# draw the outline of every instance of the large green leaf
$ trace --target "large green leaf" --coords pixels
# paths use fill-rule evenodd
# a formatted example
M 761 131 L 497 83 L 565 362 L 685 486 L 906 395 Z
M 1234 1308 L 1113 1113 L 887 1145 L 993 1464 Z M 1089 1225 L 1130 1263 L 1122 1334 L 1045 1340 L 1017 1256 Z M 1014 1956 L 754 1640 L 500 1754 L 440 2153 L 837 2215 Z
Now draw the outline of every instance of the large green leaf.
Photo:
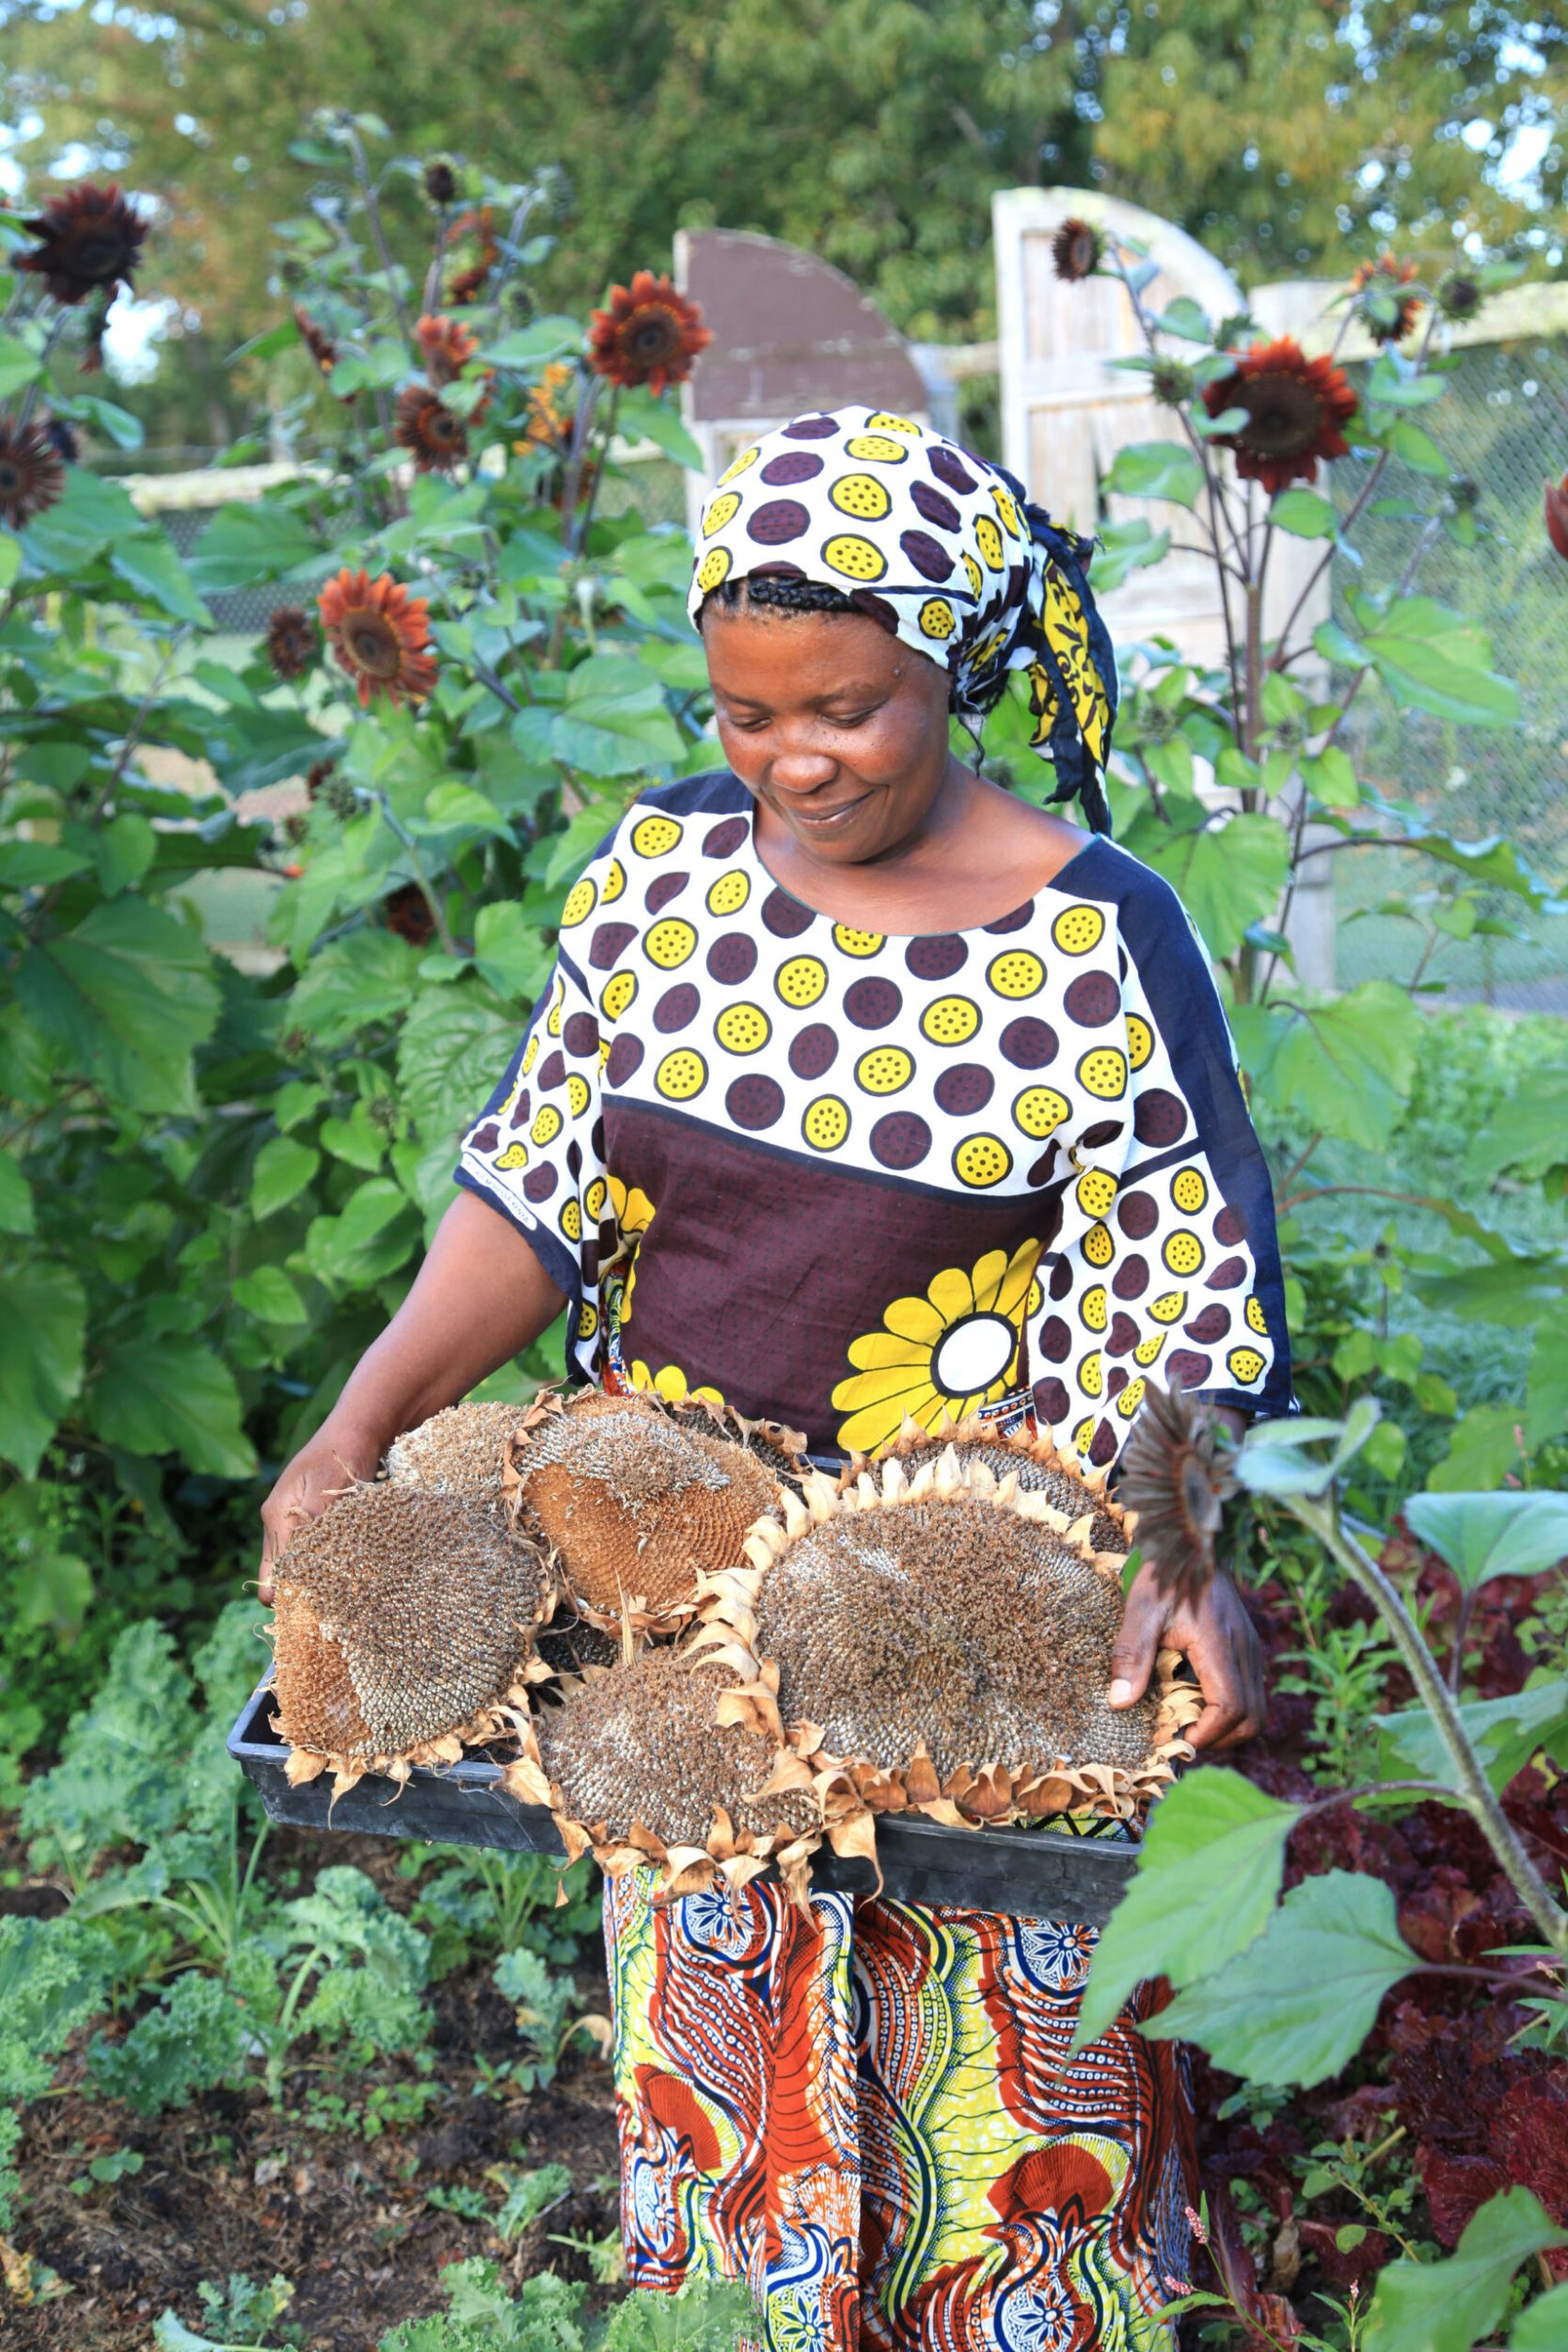
M 1139 1980 L 1163 1974 L 1181 1985 L 1224 1965 L 1263 1931 L 1274 1912 L 1282 1875 L 1284 1846 L 1300 1808 L 1273 1800 L 1228 1768 L 1204 1767 L 1179 1782 L 1154 1810 L 1133 1879 L 1100 1938 L 1081 2009 L 1076 2042 L 1080 2046 L 1108 2027 Z
M 401 1186 L 388 1178 L 372 1178 L 356 1191 L 340 1216 L 314 1218 L 307 1235 L 306 1253 L 313 1272 L 325 1282 L 343 1289 L 359 1289 L 402 1266 L 420 1237 L 414 1206 Z
M 35 1476 L 43 1452 L 81 1383 L 86 1320 L 86 1295 L 74 1271 L 58 1263 L 34 1263 L 0 1272 L 0 1456 L 13 1463 L 25 1478 Z
M 1171 882 L 1214 958 L 1229 957 L 1240 946 L 1248 928 L 1273 912 L 1289 876 L 1290 846 L 1286 830 L 1275 818 L 1261 814 L 1241 813 L 1226 822 L 1178 833 L 1159 824 L 1140 828 L 1136 853 Z
M 306 520 L 272 500 L 222 507 L 203 531 L 188 561 L 187 571 L 194 587 L 202 595 L 254 586 L 324 561 Z
M 369 1025 L 395 1020 L 407 1009 L 413 991 L 417 951 L 393 932 L 366 929 L 325 946 L 310 961 L 294 991 L 291 1006 L 293 1019 L 318 1045 L 328 1047 L 341 1044 Z
M 1515 2322 L 1509 2342 L 1509 2352 L 1561 2352 L 1568 2344 L 1568 2282 L 1555 2287 L 1530 2304 Z
M 1232 1017 L 1240 1055 L 1260 1093 L 1275 1107 L 1293 1116 L 1309 1130 L 1378 1151 L 1386 1148 L 1408 1098 L 1421 1035 L 1421 1019 L 1405 992 L 1389 981 L 1373 979 L 1323 1007 L 1238 1006 Z
M 1568 1765 L 1568 1678 L 1533 1684 L 1524 1691 L 1496 1700 L 1465 1702 L 1458 1709 L 1467 1736 L 1492 1788 L 1501 1790 L 1538 1751 L 1544 1750 L 1558 1762 Z M 1424 1708 L 1374 1719 L 1378 1736 L 1378 1776 L 1384 1778 L 1421 1778 L 1454 1787 L 1454 1771 L 1434 1721 Z
M 1309 2087 L 1341 2071 L 1370 2031 L 1382 1996 L 1419 1963 L 1398 1933 L 1393 1895 L 1381 1881 L 1336 1870 L 1298 1884 L 1270 1918 L 1264 1933 L 1215 1973 L 1207 1973 L 1141 2028 L 1152 2038 L 1196 2040 L 1226 2070 L 1257 2082 Z
M 1568 1160 L 1568 1066 L 1548 1064 L 1525 1071 L 1510 1080 L 1506 1115 L 1477 1128 L 1470 1137 L 1465 1162 L 1465 1176 L 1471 1181 L 1488 1185 L 1506 1169 L 1534 1179 Z
M 293 1200 L 309 1184 L 320 1164 L 320 1152 L 295 1137 L 281 1135 L 269 1138 L 258 1151 L 253 1169 L 250 1200 L 251 1215 L 262 1221 Z
M 213 628 L 212 614 L 193 590 L 185 569 L 169 540 L 160 532 L 150 532 L 117 541 L 110 550 L 111 569 L 139 596 L 175 619 L 204 629 Z
M 0 1151 L 0 1233 L 29 1234 L 35 1231 L 35 1212 L 31 1186 L 18 1160 L 8 1152 Z
M 1452 1569 L 1465 1589 L 1472 1591 L 1497 1576 L 1539 1574 L 1568 1557 L 1568 1493 L 1544 1490 L 1506 1490 L 1494 1493 L 1421 1493 L 1409 1499 L 1404 1513 L 1412 1531 Z
M 294 1285 L 281 1268 L 262 1264 L 235 1279 L 231 1291 L 235 1303 L 265 1323 L 287 1326 L 305 1322 L 308 1311 Z
M 18 993 L 25 1009 L 73 1067 L 135 1111 L 159 1112 L 194 1107 L 189 1058 L 193 1047 L 211 1034 L 217 1019 L 221 994 L 200 938 L 173 916 L 142 899 L 127 897 L 96 907 L 73 931 L 46 938 L 29 950 L 17 977 Z
M 551 955 L 537 928 L 530 923 L 515 900 L 503 899 L 481 908 L 475 918 L 475 961 L 480 972 L 501 997 L 515 1002 L 520 1013 L 537 998 L 549 976 Z
M 1550 2220 L 1535 2196 L 1520 2185 L 1493 2197 L 1472 2216 L 1451 2258 L 1427 2265 L 1402 2259 L 1386 2265 L 1379 2274 L 1363 2343 L 1364 2352 L 1467 2352 L 1495 2328 L 1506 2308 L 1514 2273 L 1532 2255 L 1568 2241 L 1568 2233 Z M 1564 2339 L 1541 2338 L 1544 2352 Z
M 1191 509 L 1203 490 L 1202 466 L 1183 443 L 1174 440 L 1124 445 L 1117 453 L 1104 486 L 1109 492 L 1130 496 L 1159 497 Z
M 254 1474 L 257 1456 L 243 1431 L 241 1400 L 230 1373 L 212 1348 L 195 1337 L 171 1334 L 157 1338 L 133 1337 L 107 1346 L 87 1406 L 92 1427 L 105 1441 L 139 1454 L 175 1454 L 188 1469 L 219 1477 L 243 1478 Z
M 453 1162 L 459 1136 L 483 1106 L 516 1046 L 527 1012 L 522 1005 L 510 1009 L 497 1003 L 486 988 L 468 982 L 423 991 L 400 1033 L 398 1055 L 398 1091 L 421 1137 L 449 1136 Z
M 1560 1251 L 1497 1255 L 1469 1265 L 1414 1273 L 1411 1285 L 1423 1301 L 1452 1314 L 1473 1317 L 1509 1328 L 1529 1328 L 1562 1302 L 1568 1273 Z
M 610 654 L 588 658 L 567 678 L 565 705 L 550 723 L 549 739 L 555 757 L 591 776 L 630 775 L 656 763 L 678 760 L 684 742 L 667 708 L 658 684 L 641 664 Z
M 81 467 L 69 467 L 62 499 L 35 518 L 23 533 L 23 544 L 30 560 L 45 572 L 76 576 L 108 548 L 135 537 L 146 528 L 125 488 Z
M 1534 1330 L 1527 1386 L 1526 1437 L 1530 1445 L 1538 1446 L 1568 1430 L 1568 1295 L 1544 1316 Z
M 1462 724 L 1507 724 L 1516 723 L 1522 713 L 1517 684 L 1491 671 L 1491 642 L 1483 629 L 1428 596 L 1404 596 L 1398 599 L 1364 639 L 1364 648 L 1389 691 L 1399 699 Z

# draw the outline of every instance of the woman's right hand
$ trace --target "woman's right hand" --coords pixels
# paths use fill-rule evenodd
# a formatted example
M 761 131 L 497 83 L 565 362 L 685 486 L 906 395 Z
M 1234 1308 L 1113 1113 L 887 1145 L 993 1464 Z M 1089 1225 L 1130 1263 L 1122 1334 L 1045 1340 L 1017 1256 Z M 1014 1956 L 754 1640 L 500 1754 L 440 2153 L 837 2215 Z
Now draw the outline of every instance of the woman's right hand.
M 331 1416 L 283 1470 L 261 1509 L 263 1538 L 258 1583 L 259 1597 L 265 1606 L 273 1603 L 275 1565 L 298 1524 L 321 1515 L 353 1481 L 375 1478 L 385 1442 L 370 1432 L 336 1422 Z

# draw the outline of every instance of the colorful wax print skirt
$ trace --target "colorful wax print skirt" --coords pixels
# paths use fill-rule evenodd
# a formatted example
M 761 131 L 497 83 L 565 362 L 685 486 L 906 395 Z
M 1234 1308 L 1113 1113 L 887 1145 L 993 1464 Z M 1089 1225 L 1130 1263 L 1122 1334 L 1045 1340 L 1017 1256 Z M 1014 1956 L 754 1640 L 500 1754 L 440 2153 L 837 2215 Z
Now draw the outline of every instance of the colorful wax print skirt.
M 1187 2274 L 1192 2114 L 1180 2052 L 1134 2030 L 1161 1997 L 1145 1986 L 1109 2033 L 1067 2058 L 1096 1932 L 1085 1927 L 816 1893 L 806 1919 L 775 1884 L 757 1883 L 736 1899 L 715 1891 L 655 1908 L 648 1875 L 610 1882 L 606 1901 L 626 2264 L 634 2286 L 673 2291 L 690 2279 L 745 2276 L 762 2310 L 765 2352 L 1174 2352 L 1175 2324 L 1163 2315 Z

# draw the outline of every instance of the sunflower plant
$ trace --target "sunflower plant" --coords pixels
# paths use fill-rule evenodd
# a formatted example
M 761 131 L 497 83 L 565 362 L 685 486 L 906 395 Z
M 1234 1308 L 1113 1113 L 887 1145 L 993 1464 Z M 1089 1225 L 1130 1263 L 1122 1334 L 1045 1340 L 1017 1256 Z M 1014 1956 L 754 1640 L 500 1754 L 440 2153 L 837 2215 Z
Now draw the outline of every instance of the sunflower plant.
M 703 764 L 695 710 L 704 676 L 684 616 L 685 532 L 643 521 L 626 448 L 697 462 L 668 399 L 707 334 L 667 277 L 638 271 L 588 321 L 536 312 L 528 279 L 547 250 L 552 179 L 502 183 L 461 164 L 394 157 L 373 118 L 331 114 L 295 150 L 312 194 L 278 232 L 277 314 L 240 357 L 295 463 L 290 479 L 214 514 L 186 561 L 89 458 L 105 440 L 131 446 L 135 421 L 106 400 L 59 390 L 55 359 L 96 348 L 116 289 L 130 285 L 150 226 L 116 189 L 83 184 L 6 221 L 0 361 L 0 951 L 8 962 L 0 1057 L 0 1442 L 13 1482 L 0 1498 L 0 1549 L 42 1634 L 81 1622 L 95 1562 L 59 1538 L 50 1482 L 101 1483 L 185 1546 L 164 1497 L 181 1480 L 185 1529 L 300 1439 L 405 1287 L 449 1194 L 456 1135 L 492 1083 L 549 967 L 558 918 L 578 867 L 645 779 Z M 269 899 L 273 970 L 238 970 L 203 933 L 212 869 L 240 866 Z M 207 598 L 261 583 L 277 599 L 259 643 L 219 637 Z M 412 178 L 428 211 L 422 249 L 394 251 L 388 188 Z M 295 778 L 307 787 L 293 814 L 261 818 L 248 797 Z
M 1311 355 L 1293 335 L 1268 335 L 1246 314 L 1215 321 L 1185 296 L 1157 311 L 1148 298 L 1158 270 L 1141 247 L 1073 219 L 1055 237 L 1056 273 L 1069 282 L 1107 275 L 1124 287 L 1144 348 L 1115 365 L 1139 374 L 1172 418 L 1171 437 L 1121 449 L 1103 486 L 1178 513 L 1169 530 L 1125 522 L 1106 532 L 1110 577 L 1180 552 L 1212 566 L 1224 643 L 1212 665 L 1185 658 L 1164 638 L 1132 647 L 1110 789 L 1117 838 L 1178 887 L 1220 970 L 1259 1124 L 1277 1159 L 1277 1193 L 1297 1265 L 1315 1281 L 1313 1206 L 1352 1191 L 1371 1198 L 1416 1076 L 1427 968 L 1442 939 L 1512 935 L 1558 910 L 1508 838 L 1467 840 L 1379 785 L 1364 723 L 1376 707 L 1410 728 L 1438 722 L 1506 729 L 1520 721 L 1518 687 L 1497 667 L 1488 630 L 1422 591 L 1421 565 L 1441 541 L 1488 561 L 1488 523 L 1477 485 L 1453 474 L 1436 435 L 1447 373 L 1443 324 L 1468 318 L 1523 266 L 1500 262 L 1428 278 L 1413 260 L 1384 254 L 1360 266 L 1339 297 L 1333 347 Z M 1428 1362 L 1420 1335 L 1386 1328 L 1390 1280 L 1536 1330 L 1524 1418 L 1532 1450 L 1568 1427 L 1568 1257 L 1538 1251 L 1523 1271 L 1511 1246 L 1450 1200 L 1385 1191 L 1390 1217 L 1365 1311 L 1300 1352 L 1308 1402 L 1330 1412 L 1368 1390 L 1417 1410 L 1429 1456 L 1458 1400 Z M 1382 908 L 1409 919 L 1416 942 L 1406 980 L 1370 979 L 1324 1001 L 1298 978 L 1289 929 L 1300 889 L 1318 863 L 1376 842 L 1411 851 L 1412 884 Z M 1408 524 L 1408 557 L 1396 578 L 1372 577 L 1357 543 L 1365 520 L 1393 515 Z M 1452 1263 L 1409 1248 L 1396 1216 L 1410 1206 L 1442 1221 L 1459 1247 Z M 1513 1460 L 1512 1422 L 1486 1446 L 1463 1438 L 1463 1478 L 1501 1477 Z M 1398 1481 L 1407 1452 L 1402 1422 L 1388 1416 L 1372 1435 L 1367 1469 Z M 1323 588 L 1337 556 L 1352 580 L 1340 618 L 1322 619 Z M 1338 1287 L 1348 1246 L 1334 1229 L 1317 1288 Z M 1372 356 L 1353 365 L 1344 354 L 1354 323 Z M 1289 596 L 1275 593 L 1289 548 L 1296 553 Z M 1457 1263 L 1470 1244 L 1485 1251 L 1485 1269 Z M 1341 487 L 1336 469 L 1358 460 L 1356 486 Z M 1309 1310 L 1299 1281 L 1293 1322 Z

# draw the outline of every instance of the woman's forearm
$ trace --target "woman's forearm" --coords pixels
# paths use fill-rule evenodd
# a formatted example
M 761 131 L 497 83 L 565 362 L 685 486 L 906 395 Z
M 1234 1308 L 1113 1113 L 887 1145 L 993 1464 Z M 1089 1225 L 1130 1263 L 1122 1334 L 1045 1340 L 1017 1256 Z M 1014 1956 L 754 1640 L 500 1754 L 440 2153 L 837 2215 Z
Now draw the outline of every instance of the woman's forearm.
M 565 1300 L 521 1233 L 476 1196 L 461 1191 L 444 1216 L 408 1296 L 353 1372 L 330 1417 L 334 1428 L 362 1433 L 383 1448 L 392 1438 L 459 1398 L 533 1343 L 560 1314 Z

